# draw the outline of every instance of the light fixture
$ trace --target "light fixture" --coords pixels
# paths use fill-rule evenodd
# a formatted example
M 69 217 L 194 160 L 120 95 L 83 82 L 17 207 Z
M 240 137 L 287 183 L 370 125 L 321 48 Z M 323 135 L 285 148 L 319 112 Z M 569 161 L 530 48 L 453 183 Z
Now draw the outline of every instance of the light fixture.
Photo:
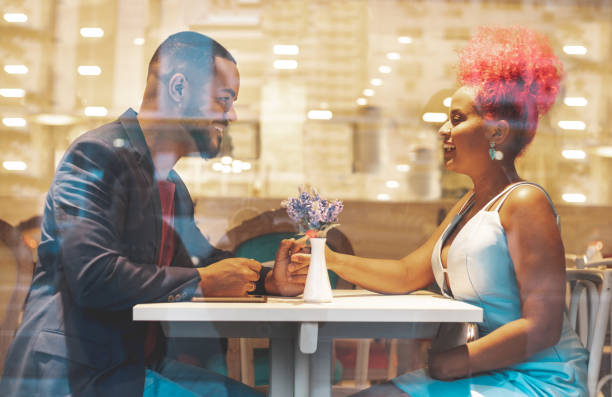
M 80 29 L 80 33 L 82 37 L 89 38 L 96 38 L 103 37 L 104 33 L 104 29 L 97 27 L 84 27 Z
M 273 48 L 274 54 L 279 55 L 295 55 L 299 54 L 299 47 L 296 45 L 274 45 Z
M 595 153 L 600 156 L 603 157 L 605 157 L 612 158 L 612 146 L 600 146 L 595 149 Z
M 369 97 L 373 96 L 374 94 L 374 90 L 372 89 L 364 89 L 363 91 L 363 95 Z
M 587 52 L 587 48 L 581 45 L 565 45 L 564 47 L 563 45 L 563 50 L 566 54 L 573 55 L 585 55 Z
M 10 23 L 23 23 L 27 22 L 28 18 L 26 14 L 22 13 L 5 13 L 3 16 L 5 20 L 6 21 Z
M 134 39 L 133 42 L 134 45 L 140 46 L 144 45 L 145 41 L 145 39 L 141 37 L 138 37 Z
M 582 203 L 586 201 L 586 197 L 584 194 L 580 193 L 563 193 L 562 196 L 563 200 L 570 203 Z
M 95 117 L 102 117 L 107 116 L 108 112 L 106 108 L 102 106 L 88 106 L 84 109 L 84 113 L 86 116 Z
M 21 117 L 4 117 L 2 120 L 3 124 L 8 127 L 25 127 L 27 123 L 25 119 Z
M 1 89 L 0 90 L 0 96 L 2 96 L 8 98 L 23 98 L 25 95 L 25 90 L 16 88 L 3 88 Z
M 391 73 L 392 70 L 391 67 L 390 67 L 386 65 L 381 65 L 378 69 L 379 72 L 385 74 L 387 74 Z
M 222 165 L 221 172 L 224 173 L 230 173 L 232 171 L 232 167 L 230 165 L 224 164 L 226 165 Z
M 358 105 L 363 106 L 367 105 L 367 100 L 368 99 L 361 97 L 357 99 L 356 102 Z
M 35 117 L 35 121 L 39 123 L 39 124 L 55 126 L 67 125 L 71 124 L 75 122 L 75 118 L 71 116 L 67 115 L 57 114 L 41 114 Z
M 452 98 L 450 97 L 446 97 L 443 101 L 443 106 L 448 107 L 450 107 L 452 102 Z
M 583 107 L 587 106 L 588 102 L 587 98 L 581 97 L 565 97 L 564 100 L 564 104 L 571 107 Z
M 447 114 L 445 113 L 431 112 L 425 112 L 422 117 L 423 121 L 430 123 L 442 123 L 446 121 L 447 119 Z
M 82 65 L 78 67 L 78 72 L 80 75 L 87 76 L 96 76 L 101 74 L 101 69 L 99 66 L 93 65 Z
M 23 171 L 27 169 L 27 165 L 25 162 L 21 161 L 5 161 L 3 162 L 3 166 L 6 170 L 13 171 Z
M 396 167 L 397 170 L 401 172 L 409 172 L 411 167 L 407 164 L 397 164 Z
M 396 40 L 401 44 L 410 44 L 414 41 L 413 40 L 411 37 L 407 36 L 401 36 Z
M 562 156 L 567 159 L 576 160 L 586 159 L 586 154 L 583 150 L 571 149 L 567 149 L 562 151 Z
M 387 59 L 392 60 L 399 60 L 401 56 L 400 55 L 399 53 L 395 52 L 390 52 L 386 54 Z
M 250 170 L 251 168 L 252 167 L 250 162 L 247 162 L 243 161 L 241 165 L 243 170 Z
M 5 72 L 9 74 L 27 74 L 28 72 L 28 67 L 24 65 L 5 65 L 4 68 Z
M 217 162 L 215 162 L 212 166 L 213 170 L 217 171 L 221 171 L 223 166 L 221 163 Z
M 558 125 L 561 129 L 568 130 L 583 130 L 586 128 L 586 124 L 582 121 L 560 121 L 559 120 Z
M 386 181 L 386 187 L 389 188 L 394 189 L 399 187 L 399 182 L 394 180 L 390 180 Z
M 232 163 L 232 157 L 230 156 L 223 156 L 221 159 L 221 163 L 224 165 L 228 165 Z
M 388 201 L 390 198 L 391 197 L 387 194 L 385 193 L 381 193 L 377 195 L 377 200 L 382 201 Z
M 275 60 L 272 66 L 276 69 L 288 70 L 297 69 L 299 63 L 295 60 Z
M 333 115 L 331 111 L 327 110 L 310 110 L 307 115 L 308 119 L 319 120 L 327 120 L 331 119 Z
M 370 83 L 374 86 L 381 86 L 382 84 L 382 80 L 379 78 L 374 78 L 370 80 Z

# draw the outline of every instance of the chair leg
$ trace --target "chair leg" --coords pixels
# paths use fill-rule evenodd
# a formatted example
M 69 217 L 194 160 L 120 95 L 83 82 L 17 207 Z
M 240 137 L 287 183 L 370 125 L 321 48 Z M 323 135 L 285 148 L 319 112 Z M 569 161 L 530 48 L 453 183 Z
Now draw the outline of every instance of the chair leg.
M 397 348 L 398 340 L 394 338 L 389 341 L 388 357 L 388 361 L 387 380 L 397 377 L 397 365 L 398 367 L 397 358 Z
M 240 340 L 237 338 L 228 338 L 228 349 L 226 357 L 226 363 L 228 371 L 228 377 L 237 381 L 241 381 L 241 371 L 240 344 Z
M 355 369 L 355 383 L 357 388 L 364 388 L 369 385 L 367 380 L 368 376 L 369 355 L 370 349 L 371 339 L 357 339 L 357 347 Z
M 241 379 L 243 383 L 249 386 L 254 387 L 255 383 L 254 378 L 253 351 L 253 349 L 249 342 L 248 338 L 240 338 L 240 357 Z
M 597 319 L 597 325 L 593 337 L 589 359 L 588 384 L 588 389 L 591 397 L 595 397 L 599 375 L 603 347 L 605 336 L 608 326 L 608 322 L 610 311 L 610 305 L 612 297 L 612 271 L 606 271 L 600 297 Z

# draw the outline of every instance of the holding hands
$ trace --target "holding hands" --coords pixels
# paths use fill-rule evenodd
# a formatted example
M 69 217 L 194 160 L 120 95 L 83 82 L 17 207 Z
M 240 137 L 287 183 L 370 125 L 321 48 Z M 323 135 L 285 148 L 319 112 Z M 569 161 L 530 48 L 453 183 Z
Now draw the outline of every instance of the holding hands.
M 307 237 L 305 236 L 297 240 L 291 239 L 286 239 L 282 240 L 276 255 L 274 267 L 273 271 L 267 275 L 266 284 L 266 291 L 270 294 L 276 294 L 286 296 L 295 296 L 303 293 L 308 270 L 308 263 L 302 266 L 297 267 L 292 263 L 292 259 L 296 254 L 310 256 L 305 254 L 309 249 L 306 245 Z
M 202 268 L 197 269 L 200 273 L 201 280 L 200 285 L 204 296 L 245 296 L 247 293 L 255 290 L 255 284 L 259 279 L 259 275 L 261 268 L 261 264 L 257 261 L 253 259 L 241 258 L 228 258 Z

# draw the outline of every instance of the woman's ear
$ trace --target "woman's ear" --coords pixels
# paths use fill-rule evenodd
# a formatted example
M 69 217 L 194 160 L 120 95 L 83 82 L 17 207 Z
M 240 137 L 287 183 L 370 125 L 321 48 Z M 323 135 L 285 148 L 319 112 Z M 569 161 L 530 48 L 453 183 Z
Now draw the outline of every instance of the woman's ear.
M 509 123 L 505 120 L 499 120 L 495 122 L 490 138 L 490 141 L 495 143 L 499 145 L 503 143 L 507 140 L 510 133 Z
M 168 89 L 169 95 L 172 99 L 174 101 L 178 104 L 184 102 L 185 98 L 185 92 L 187 83 L 185 76 L 181 73 L 176 73 L 169 79 Z

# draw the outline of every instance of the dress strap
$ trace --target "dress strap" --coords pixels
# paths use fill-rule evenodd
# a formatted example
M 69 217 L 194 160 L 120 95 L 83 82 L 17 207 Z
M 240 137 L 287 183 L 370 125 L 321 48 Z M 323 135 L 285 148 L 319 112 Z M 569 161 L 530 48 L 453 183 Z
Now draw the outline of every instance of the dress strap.
M 511 185 L 508 187 L 492 200 L 490 201 L 492 202 L 496 199 L 503 194 L 504 196 L 497 204 L 494 210 L 495 212 L 499 212 L 499 210 L 512 191 L 518 187 L 522 185 L 530 185 L 535 187 L 541 191 L 545 196 L 549 202 L 554 215 L 555 215 L 555 219 L 558 227 L 560 228 L 560 218 L 556 211 L 552 200 L 546 191 L 540 186 L 536 184 L 531 182 L 522 181 Z

